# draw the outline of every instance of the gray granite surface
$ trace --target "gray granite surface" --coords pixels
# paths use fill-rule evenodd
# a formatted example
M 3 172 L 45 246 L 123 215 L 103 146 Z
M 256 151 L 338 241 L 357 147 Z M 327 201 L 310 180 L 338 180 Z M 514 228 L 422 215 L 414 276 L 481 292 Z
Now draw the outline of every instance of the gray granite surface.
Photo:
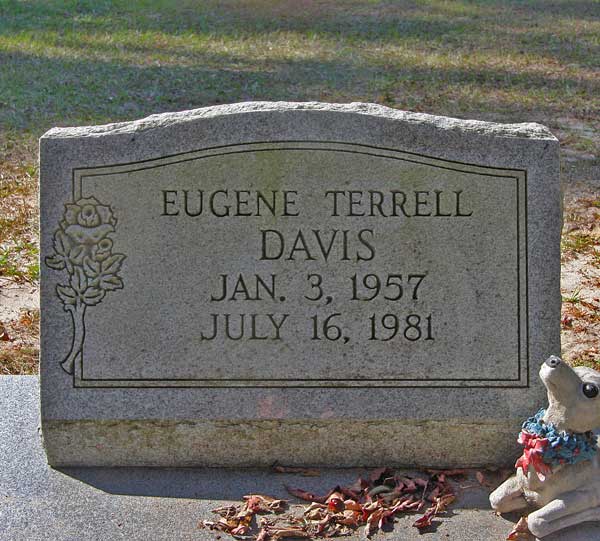
M 58 470 L 47 466 L 39 435 L 39 385 L 37 377 L 27 376 L 0 376 L 0 540 L 5 541 L 27 541 L 50 540 L 54 541 L 165 540 L 215 540 L 217 534 L 197 528 L 198 521 L 211 518 L 211 509 L 240 499 L 245 493 L 258 492 L 286 498 L 284 483 L 318 491 L 326 489 L 340 482 L 352 481 L 362 472 L 358 470 L 322 470 L 320 477 L 310 478 L 293 475 L 276 475 L 266 470 L 246 469 L 66 468 Z M 392 531 L 374 536 L 373 540 L 470 541 L 502 541 L 511 527 L 511 521 L 492 514 L 487 501 L 487 491 L 471 479 L 465 484 L 473 487 L 462 491 L 459 499 L 449 516 L 441 518 L 435 531 L 420 536 L 410 524 L 414 516 L 399 520 Z M 546 539 L 546 541 L 594 541 L 600 538 L 600 525 L 588 524 Z M 363 539 L 357 535 L 348 540 Z
M 514 434 L 520 422 L 545 399 L 536 368 L 549 354 L 559 354 L 560 200 L 558 142 L 545 127 L 535 124 L 504 125 L 403 112 L 371 104 L 261 103 L 227 105 L 153 116 L 131 123 L 49 130 L 40 140 L 42 430 L 52 465 L 263 466 L 277 460 L 289 463 L 353 466 L 389 461 L 401 465 L 473 466 L 514 460 Z

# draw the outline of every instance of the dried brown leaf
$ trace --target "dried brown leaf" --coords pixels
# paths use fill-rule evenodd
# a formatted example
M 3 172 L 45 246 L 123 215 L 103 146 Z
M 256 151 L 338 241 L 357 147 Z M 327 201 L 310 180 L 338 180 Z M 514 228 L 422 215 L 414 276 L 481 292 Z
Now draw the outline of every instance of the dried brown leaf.
M 346 510 L 354 511 L 358 511 L 362 512 L 362 505 L 356 501 L 351 499 L 349 499 L 344 501 L 345 509 Z
M 256 538 L 256 541 L 266 541 L 269 539 L 269 535 L 268 530 L 266 527 L 262 527 L 264 528 L 261 528 Z
M 413 479 L 415 485 L 426 488 L 428 486 L 429 482 L 429 480 L 422 479 L 422 478 L 417 477 Z
M 0 323 L 0 341 L 13 341 L 13 340 L 9 335 L 2 323 Z
M 370 485 L 369 481 L 366 480 L 361 477 L 359 477 L 355 482 L 355 483 L 346 488 L 341 490 L 347 490 L 356 494 L 360 494 L 363 490 L 368 488 Z M 357 499 L 355 498 L 353 497 L 353 499 Z
M 362 512 L 359 512 L 347 509 L 339 515 L 335 515 L 334 519 L 336 523 L 345 525 L 349 526 L 358 527 L 360 523 L 362 516 Z
M 279 539 L 288 538 L 307 538 L 311 537 L 310 533 L 306 531 L 299 527 L 295 527 L 293 528 L 277 528 L 269 529 L 268 533 L 271 538 L 275 540 Z
M 284 485 L 287 492 L 299 499 L 306 501 L 313 502 L 324 503 L 328 496 L 318 496 L 313 493 L 298 488 L 294 488 Z
M 308 510 L 304 512 L 305 518 L 310 521 L 315 521 L 319 522 L 324 519 L 328 515 L 328 511 L 326 509 L 316 508 L 314 509 Z
M 436 499 L 436 505 L 435 512 L 436 514 L 444 512 L 449 505 L 455 501 L 456 497 L 454 494 L 446 494 Z
M 412 525 L 420 530 L 430 527 L 433 519 L 435 515 L 435 508 L 429 508 L 425 513 L 425 514 L 418 519 Z
M 387 467 L 381 467 L 383 468 L 378 468 L 372 471 L 369 476 L 370 481 L 374 484 L 380 484 L 385 478 L 393 476 L 394 471 Z
M 419 504 L 420 501 L 415 502 L 413 495 L 408 495 L 402 497 L 397 500 L 391 510 L 394 514 L 398 512 L 403 510 L 410 509 L 410 506 L 415 503 Z
M 491 483 L 487 480 L 485 476 L 481 471 L 477 471 L 476 474 L 476 478 L 480 485 L 483 486 L 487 487 L 491 486 Z
M 586 308 L 594 312 L 596 311 L 597 307 L 597 306 L 592 303 L 588 302 L 589 301 L 579 300 L 580 304 Z
M 528 540 L 534 538 L 529 530 L 526 516 L 523 516 L 515 525 L 507 537 L 507 541 Z
M 223 518 L 217 523 L 205 521 L 204 526 L 223 531 L 238 537 L 252 538 L 256 541 L 276 541 L 286 538 L 334 537 L 350 534 L 357 528 L 365 524 L 365 532 L 369 537 L 394 518 L 395 513 L 419 511 L 424 508 L 428 499 L 432 504 L 414 525 L 421 530 L 430 525 L 436 514 L 442 513 L 455 498 L 444 471 L 430 472 L 429 478 L 391 476 L 388 469 L 381 468 L 372 472 L 371 477 L 375 482 L 359 478 L 351 487 L 335 487 L 322 497 L 298 488 L 286 487 L 289 494 L 309 502 L 300 518 L 290 514 L 272 515 L 281 512 L 287 501 L 260 494 L 251 494 L 244 497 L 245 505 L 224 507 L 213 510 Z M 268 513 L 260 517 L 258 530 L 252 536 L 251 526 L 253 518 L 258 513 Z
M 316 509 L 326 510 L 327 509 L 327 505 L 317 502 L 313 502 L 305 509 L 304 513 L 306 513 Z
M 213 509 L 212 512 L 218 514 L 223 517 L 225 518 L 229 518 L 234 516 L 240 511 L 239 507 L 233 506 L 235 505 L 229 505 L 231 506 L 227 506 L 219 508 Z
M 246 508 L 250 510 L 254 513 L 267 512 L 280 512 L 284 510 L 287 505 L 287 500 L 277 499 L 270 496 L 255 494 L 243 496 L 243 498 L 246 502 Z
M 401 477 L 400 476 L 399 481 L 403 483 L 404 487 L 402 491 L 410 493 L 417 491 L 417 487 L 414 481 L 411 479 L 407 477 Z
M 372 512 L 368 517 L 366 521 L 366 526 L 365 533 L 368 537 L 374 533 L 379 529 L 382 529 L 388 518 L 393 515 L 390 511 L 380 506 Z

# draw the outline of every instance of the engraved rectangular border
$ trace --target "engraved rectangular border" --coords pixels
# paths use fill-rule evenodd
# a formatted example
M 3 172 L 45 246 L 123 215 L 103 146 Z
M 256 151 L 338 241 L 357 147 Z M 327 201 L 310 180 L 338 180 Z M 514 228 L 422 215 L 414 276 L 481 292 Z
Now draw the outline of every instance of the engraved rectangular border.
M 167 165 L 222 155 L 264 151 L 285 150 L 309 151 L 314 150 L 342 152 L 388 158 L 455 171 L 514 180 L 516 188 L 517 268 L 517 377 L 504 379 L 487 378 L 371 379 L 366 378 L 354 379 L 340 378 L 318 379 L 148 379 L 96 379 L 84 377 L 84 352 L 74 367 L 73 388 L 422 388 L 529 388 L 528 260 L 527 229 L 527 171 L 523 169 L 498 168 L 433 157 L 428 155 L 357 143 L 347 143 L 336 141 L 301 141 L 287 140 L 244 143 L 211 147 L 150 159 L 112 165 L 81 168 L 73 168 L 72 173 L 73 201 L 78 200 L 82 195 L 84 178 L 92 176 L 102 176 L 150 169 Z

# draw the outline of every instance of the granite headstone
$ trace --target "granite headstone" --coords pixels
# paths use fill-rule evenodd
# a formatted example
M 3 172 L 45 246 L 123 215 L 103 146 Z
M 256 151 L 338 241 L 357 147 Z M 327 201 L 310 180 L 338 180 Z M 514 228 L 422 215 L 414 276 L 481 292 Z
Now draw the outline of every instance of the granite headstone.
M 247 466 L 268 464 L 471 466 L 512 460 L 519 423 L 543 402 L 544 390 L 533 376 L 546 356 L 560 353 L 559 243 L 561 223 L 558 142 L 546 128 L 537 124 L 505 125 L 408 113 L 368 104 L 258 103 L 212 107 L 105 126 L 51 129 L 40 141 L 42 289 L 41 388 L 42 431 L 51 465 Z

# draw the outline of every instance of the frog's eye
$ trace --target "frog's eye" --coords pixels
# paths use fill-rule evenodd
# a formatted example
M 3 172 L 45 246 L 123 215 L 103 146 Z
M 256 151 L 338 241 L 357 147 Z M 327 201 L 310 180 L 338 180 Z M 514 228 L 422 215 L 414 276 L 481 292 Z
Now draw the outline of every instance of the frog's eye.
M 584 395 L 589 398 L 595 398 L 599 393 L 599 391 L 598 386 L 592 383 L 584 383 L 582 390 Z

